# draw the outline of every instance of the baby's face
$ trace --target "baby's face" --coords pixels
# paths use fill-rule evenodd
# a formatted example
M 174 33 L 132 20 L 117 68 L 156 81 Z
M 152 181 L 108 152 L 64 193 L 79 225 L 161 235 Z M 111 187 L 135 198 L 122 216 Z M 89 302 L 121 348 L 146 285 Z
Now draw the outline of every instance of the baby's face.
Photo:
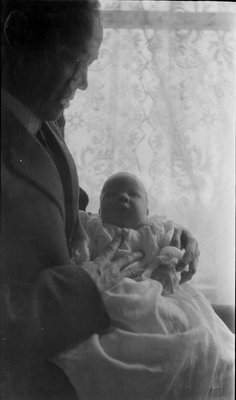
M 106 182 L 103 188 L 100 200 L 100 215 L 103 222 L 109 223 L 121 227 L 134 229 L 146 223 L 148 212 L 146 191 L 141 182 L 131 175 L 127 174 L 117 174 Z

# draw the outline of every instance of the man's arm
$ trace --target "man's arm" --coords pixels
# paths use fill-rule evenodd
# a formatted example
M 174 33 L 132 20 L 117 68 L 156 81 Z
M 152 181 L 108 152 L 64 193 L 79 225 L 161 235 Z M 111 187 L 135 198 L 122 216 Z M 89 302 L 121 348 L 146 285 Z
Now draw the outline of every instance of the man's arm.
M 29 356 L 33 351 L 45 357 L 47 357 L 87 338 L 95 332 L 99 332 L 109 326 L 109 318 L 106 312 L 98 291 L 89 275 L 76 265 L 70 264 L 47 269 L 41 272 L 38 277 L 37 281 L 26 283 L 16 283 L 6 284 L 1 286 L 1 301 L 2 343 L 4 351 L 12 351 L 12 346 L 19 352 L 28 352 Z

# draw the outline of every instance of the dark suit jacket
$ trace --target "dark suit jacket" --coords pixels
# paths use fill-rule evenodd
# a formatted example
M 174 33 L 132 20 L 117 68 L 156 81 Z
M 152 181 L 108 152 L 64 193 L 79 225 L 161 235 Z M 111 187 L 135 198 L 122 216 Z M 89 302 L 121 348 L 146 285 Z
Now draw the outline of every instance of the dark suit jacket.
M 5 400 L 37 400 L 56 399 L 69 400 L 74 394 L 63 373 L 46 360 L 51 356 L 87 338 L 92 334 L 108 327 L 109 320 L 99 293 L 91 278 L 79 267 L 71 263 L 70 256 L 74 233 L 79 224 L 77 215 L 78 201 L 78 182 L 75 165 L 60 133 L 52 123 L 47 125 L 53 130 L 52 137 L 54 149 L 59 152 L 67 175 L 66 196 L 64 195 L 62 183 L 58 171 L 46 150 L 15 118 L 9 111 L 3 110 L 3 118 L 1 132 L 2 151 L 1 168 L 2 219 L 1 228 L 2 232 L 1 271 L 1 312 L 2 350 L 1 372 L 2 388 L 0 393 Z

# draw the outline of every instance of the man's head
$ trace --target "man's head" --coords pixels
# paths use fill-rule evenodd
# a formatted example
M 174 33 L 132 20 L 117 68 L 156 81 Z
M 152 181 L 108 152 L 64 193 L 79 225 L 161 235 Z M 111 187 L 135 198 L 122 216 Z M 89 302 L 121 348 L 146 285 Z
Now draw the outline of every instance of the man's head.
M 26 105 L 42 120 L 53 120 L 58 118 L 69 104 L 77 89 L 83 90 L 87 88 L 87 68 L 97 57 L 102 38 L 102 31 L 97 0 L 61 0 L 57 1 L 51 0 L 5 0 L 2 25 L 2 45 L 3 57 L 2 76 L 3 80 L 2 86 Z
M 105 182 L 101 192 L 100 201 L 100 215 L 103 222 L 113 224 L 120 227 L 131 228 L 135 229 L 135 228 L 146 223 L 148 212 L 148 204 L 147 193 L 143 184 L 135 175 L 125 172 L 121 172 L 113 175 Z

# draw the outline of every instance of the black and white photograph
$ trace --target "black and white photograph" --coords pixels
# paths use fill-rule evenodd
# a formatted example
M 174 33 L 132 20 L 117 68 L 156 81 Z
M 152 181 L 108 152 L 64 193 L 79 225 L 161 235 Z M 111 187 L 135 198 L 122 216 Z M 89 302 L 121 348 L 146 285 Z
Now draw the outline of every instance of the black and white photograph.
M 236 117 L 236 4 L 231 1 L 86 0 L 1 0 L 1 295 L 0 400 L 235 400 L 235 139 Z

